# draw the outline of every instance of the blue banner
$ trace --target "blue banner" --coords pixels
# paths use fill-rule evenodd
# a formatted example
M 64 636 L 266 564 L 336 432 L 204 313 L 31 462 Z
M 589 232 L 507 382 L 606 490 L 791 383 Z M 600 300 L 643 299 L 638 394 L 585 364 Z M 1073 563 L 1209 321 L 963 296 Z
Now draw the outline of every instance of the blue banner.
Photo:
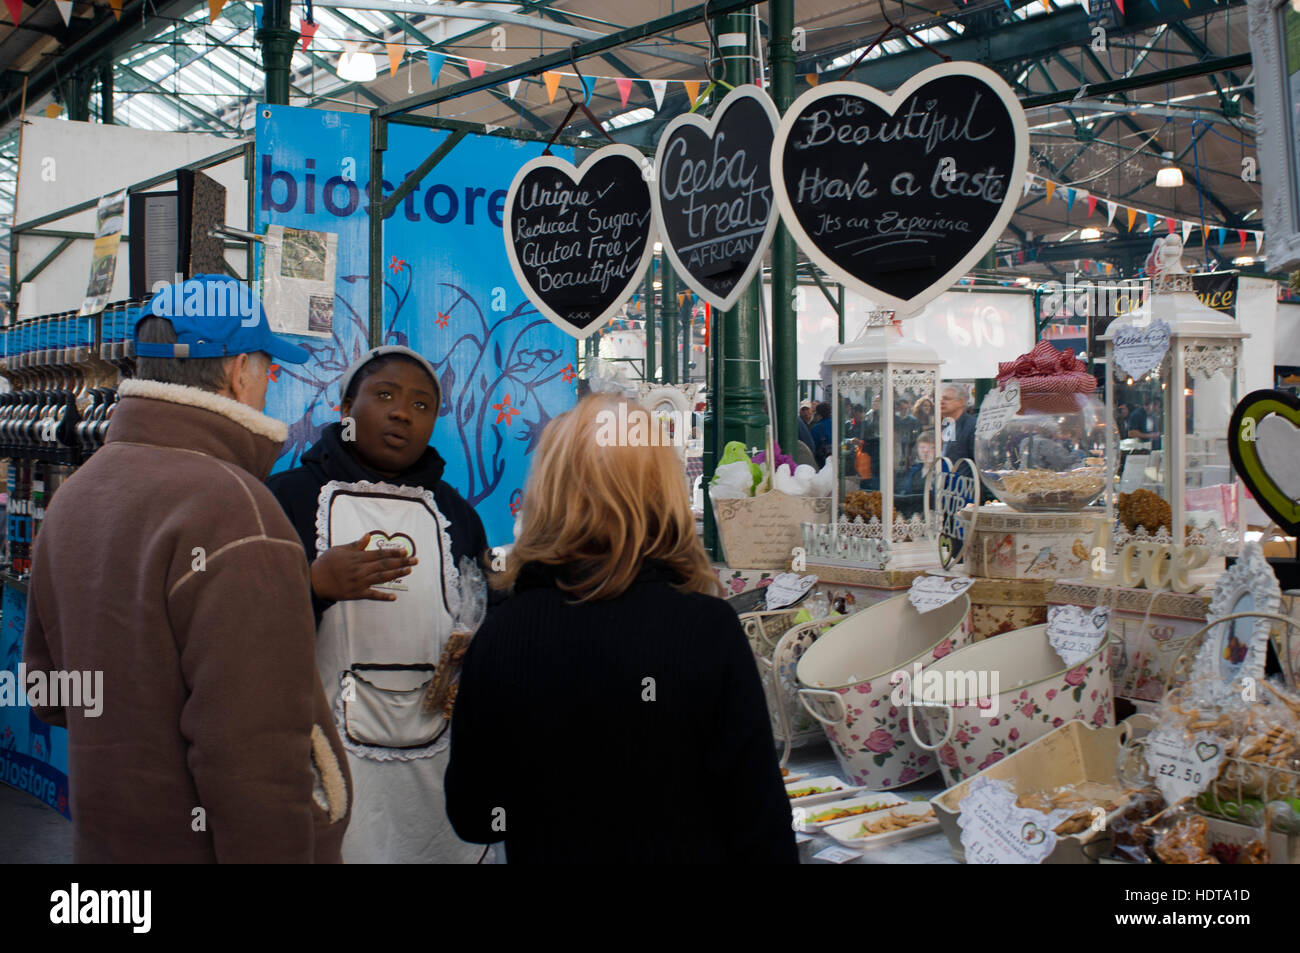
M 64 816 L 69 818 L 67 743 L 67 732 L 63 729 L 49 726 L 36 717 L 22 696 L 23 704 L 0 705 L 0 781 L 32 795 Z M 3 588 L 3 600 L 0 606 L 0 670 L 12 674 L 12 684 L 18 684 L 19 665 L 22 659 L 26 611 L 26 594 L 16 587 L 6 584 Z
M 455 147 L 394 210 L 384 224 L 384 342 L 408 345 L 428 358 L 439 375 L 444 400 L 431 442 L 448 463 L 444 479 L 462 493 L 482 518 L 491 545 L 509 543 L 530 456 L 546 422 L 575 403 L 577 342 L 536 312 L 518 286 L 506 258 L 501 227 L 506 192 L 517 168 L 541 153 L 542 145 L 471 134 Z M 338 378 L 368 345 L 368 240 L 369 116 L 266 105 L 258 107 L 254 230 L 273 224 L 338 233 L 338 263 L 332 338 L 296 337 L 313 356 L 307 365 L 273 367 L 266 412 L 289 423 L 290 434 L 276 471 L 294 466 L 325 425 L 339 418 Z M 386 195 L 451 134 L 446 131 L 391 124 L 384 162 Z M 571 150 L 555 149 L 556 154 L 570 159 Z

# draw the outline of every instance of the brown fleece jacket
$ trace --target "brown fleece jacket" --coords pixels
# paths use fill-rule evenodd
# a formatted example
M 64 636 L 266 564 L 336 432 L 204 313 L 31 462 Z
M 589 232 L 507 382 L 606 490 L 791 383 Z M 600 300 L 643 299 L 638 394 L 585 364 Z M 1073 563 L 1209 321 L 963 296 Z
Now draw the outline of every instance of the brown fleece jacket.
M 263 482 L 284 440 L 285 425 L 227 398 L 197 389 L 148 381 L 125 381 L 105 445 L 55 493 L 38 536 L 28 599 L 25 658 L 29 670 L 103 671 L 102 710 L 97 718 L 76 707 L 36 709 L 37 716 L 69 730 L 70 793 L 77 862 L 340 862 L 340 844 L 349 817 L 351 780 L 316 668 L 308 566 L 297 535 Z

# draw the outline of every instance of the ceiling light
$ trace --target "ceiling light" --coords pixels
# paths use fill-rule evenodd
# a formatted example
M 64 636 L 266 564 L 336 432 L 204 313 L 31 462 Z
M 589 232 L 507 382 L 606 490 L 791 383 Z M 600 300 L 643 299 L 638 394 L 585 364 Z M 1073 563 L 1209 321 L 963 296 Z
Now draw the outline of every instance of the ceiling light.
M 1033 280 L 1027 276 L 1020 276 L 1015 279 L 1015 284 L 1022 287 L 1028 286 Z
M 347 51 L 341 55 L 336 72 L 340 79 L 351 82 L 367 82 L 375 80 L 377 76 L 376 60 L 373 54 L 363 51 L 357 52 Z
M 654 242 L 654 252 L 659 253 L 663 251 L 663 246 L 661 242 Z
M 1080 233 L 1079 237 L 1083 240 L 1096 240 L 1101 238 L 1101 234 L 1100 230 L 1094 227 L 1085 227 Z
M 1242 256 L 1233 259 L 1232 264 L 1238 266 L 1250 266 L 1255 264 L 1255 258 L 1248 256 Z
M 1163 157 L 1166 164 L 1158 171 L 1155 184 L 1158 188 L 1169 188 L 1180 187 L 1185 183 L 1181 170 L 1173 162 L 1173 152 L 1166 152 Z

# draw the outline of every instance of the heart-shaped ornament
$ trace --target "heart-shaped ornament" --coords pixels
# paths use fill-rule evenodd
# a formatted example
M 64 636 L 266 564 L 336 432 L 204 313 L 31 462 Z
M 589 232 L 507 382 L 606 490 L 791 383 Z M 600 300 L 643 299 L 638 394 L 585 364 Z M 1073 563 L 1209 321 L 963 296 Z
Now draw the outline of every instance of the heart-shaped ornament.
M 778 208 L 800 247 L 820 268 L 883 307 L 904 315 L 917 312 L 966 273 L 1000 237 L 1019 201 L 1027 168 L 1029 136 L 1025 115 L 1013 90 L 992 70 L 971 62 L 949 62 L 919 72 L 892 94 L 853 81 L 822 84 L 800 96 L 783 116 L 772 150 L 772 174 Z
M 770 157 L 779 116 L 770 97 L 755 85 L 737 86 L 723 99 L 710 119 L 690 112 L 676 117 L 664 128 L 656 156 L 653 195 L 656 226 L 673 267 L 696 294 L 716 308 L 731 309 L 758 269 L 779 221 L 774 205 Z
M 1287 533 L 1293 535 L 1300 531 L 1300 401 L 1285 391 L 1259 390 L 1248 394 L 1236 407 L 1229 424 L 1228 441 L 1230 457 L 1236 472 L 1261 508 Z
M 619 144 L 598 149 L 578 167 L 552 156 L 541 156 L 524 164 L 517 173 L 506 196 L 503 231 L 508 258 L 519 284 L 540 312 L 568 333 L 581 340 L 595 331 L 626 301 L 641 281 L 653 252 L 654 234 L 647 160 L 633 147 Z
M 1128 375 L 1136 381 L 1160 365 L 1169 349 L 1171 326 L 1159 318 L 1144 326 L 1123 326 L 1115 329 L 1113 333 L 1116 376 Z

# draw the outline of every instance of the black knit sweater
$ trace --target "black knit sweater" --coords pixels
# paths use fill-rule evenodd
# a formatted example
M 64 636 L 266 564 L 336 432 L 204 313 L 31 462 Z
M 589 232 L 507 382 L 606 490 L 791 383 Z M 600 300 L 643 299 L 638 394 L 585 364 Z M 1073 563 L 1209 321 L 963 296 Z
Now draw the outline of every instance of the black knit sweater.
M 676 591 L 663 567 L 648 563 L 632 587 L 619 598 L 580 605 L 555 586 L 555 570 L 531 564 L 521 574 L 512 597 L 499 606 L 475 636 L 465 660 L 452 723 L 452 749 L 445 781 L 447 812 L 460 838 L 479 843 L 504 840 L 509 862 L 718 863 L 797 863 L 790 808 L 781 780 L 764 697 L 752 654 L 734 611 L 719 598 Z

